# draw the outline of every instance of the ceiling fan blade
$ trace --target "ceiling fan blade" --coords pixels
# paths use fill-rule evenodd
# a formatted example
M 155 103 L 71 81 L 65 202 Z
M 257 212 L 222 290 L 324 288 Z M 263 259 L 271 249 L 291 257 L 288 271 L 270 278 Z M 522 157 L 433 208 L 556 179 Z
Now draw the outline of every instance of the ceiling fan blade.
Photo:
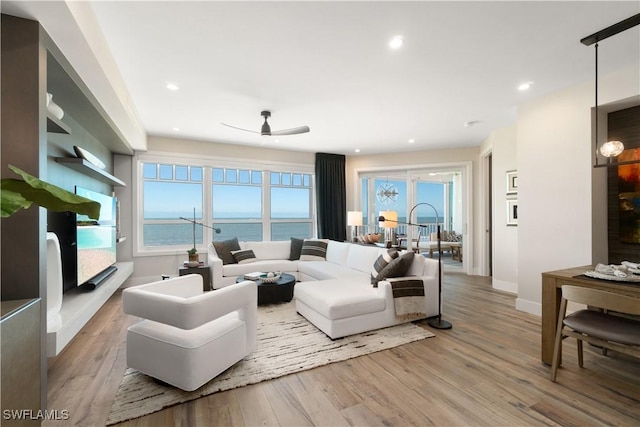
M 293 128 L 284 130 L 276 131 L 272 131 L 271 134 L 272 136 L 285 135 L 289 135 L 306 133 L 310 131 L 310 128 L 307 126 L 303 126 L 301 127 Z
M 257 134 L 261 134 L 258 132 L 257 132 L 250 130 L 242 128 L 241 128 L 227 124 L 223 123 L 219 123 L 222 125 L 235 129 L 240 130 Z

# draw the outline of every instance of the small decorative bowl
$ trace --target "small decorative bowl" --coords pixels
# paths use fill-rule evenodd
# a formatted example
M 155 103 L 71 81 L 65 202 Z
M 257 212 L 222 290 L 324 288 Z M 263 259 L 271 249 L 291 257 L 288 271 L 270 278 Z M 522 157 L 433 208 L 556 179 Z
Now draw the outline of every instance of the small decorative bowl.
M 260 279 L 262 283 L 274 283 L 280 279 L 281 275 L 282 274 L 279 274 L 273 273 L 273 275 L 269 275 L 269 273 L 260 275 Z

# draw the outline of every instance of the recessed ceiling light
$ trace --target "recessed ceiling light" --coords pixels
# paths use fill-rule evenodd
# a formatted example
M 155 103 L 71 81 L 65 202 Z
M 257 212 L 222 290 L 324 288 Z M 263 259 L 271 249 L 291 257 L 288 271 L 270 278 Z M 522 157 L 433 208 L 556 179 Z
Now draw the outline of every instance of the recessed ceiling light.
M 411 144 L 415 143 L 415 139 L 412 138 L 408 140 L 408 143 Z
M 360 151 L 359 147 L 358 149 L 357 147 L 354 151 L 357 153 L 361 152 Z
M 530 81 L 529 82 L 525 82 L 519 85 L 518 88 L 519 91 L 525 91 L 529 89 L 530 89 L 534 82 Z
M 274 143 L 278 143 L 279 141 L 279 139 L 275 139 L 274 142 Z
M 169 83 L 166 83 L 165 87 L 170 90 L 175 91 L 179 90 L 179 88 L 176 84 L 168 82 Z
M 398 35 L 392 38 L 389 43 L 389 47 L 393 49 L 397 49 L 403 46 L 404 42 L 404 38 L 402 36 Z
M 180 131 L 180 128 L 178 127 L 174 127 L 172 128 L 174 132 L 175 130 L 176 132 Z

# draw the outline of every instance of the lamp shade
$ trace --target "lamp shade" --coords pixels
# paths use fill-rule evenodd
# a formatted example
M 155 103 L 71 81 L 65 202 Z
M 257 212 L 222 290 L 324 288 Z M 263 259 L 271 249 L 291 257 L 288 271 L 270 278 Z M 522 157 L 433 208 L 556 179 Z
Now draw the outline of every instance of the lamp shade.
M 621 154 L 624 149 L 624 144 L 620 141 L 609 141 L 605 143 L 600 147 L 600 153 L 604 156 L 608 158 L 615 157 Z
M 348 211 L 347 214 L 347 225 L 350 226 L 359 226 L 363 225 L 363 222 L 362 211 Z
M 397 222 L 398 216 L 397 211 L 380 211 L 379 213 L 379 217 L 384 217 L 384 221 L 379 221 L 379 226 L 385 228 L 394 228 L 398 226 Z

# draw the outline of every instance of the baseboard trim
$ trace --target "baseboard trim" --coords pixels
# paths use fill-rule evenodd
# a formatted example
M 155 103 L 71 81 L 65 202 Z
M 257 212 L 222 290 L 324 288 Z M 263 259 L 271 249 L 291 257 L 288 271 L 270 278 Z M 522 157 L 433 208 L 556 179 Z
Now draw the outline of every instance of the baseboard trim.
M 541 316 L 542 311 L 541 308 L 542 307 L 541 303 L 534 302 L 522 299 L 523 298 L 516 298 L 516 302 L 515 307 L 517 310 L 522 311 L 539 316 Z
M 494 277 L 492 280 L 492 287 L 497 290 L 506 292 L 517 295 L 518 291 L 518 284 L 516 283 L 498 280 L 497 281 Z

